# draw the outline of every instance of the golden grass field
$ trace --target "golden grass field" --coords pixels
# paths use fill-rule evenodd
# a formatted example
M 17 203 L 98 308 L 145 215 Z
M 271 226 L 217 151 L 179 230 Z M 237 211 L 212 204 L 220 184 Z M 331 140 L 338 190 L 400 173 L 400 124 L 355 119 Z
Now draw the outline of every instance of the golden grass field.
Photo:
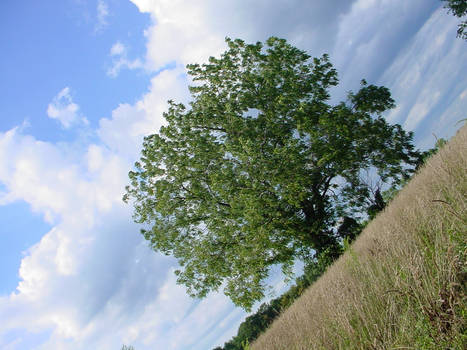
M 462 350 L 467 349 L 467 310 L 466 306 L 467 254 L 467 126 L 464 126 L 426 165 L 404 188 L 383 212 L 372 221 L 341 258 L 262 334 L 251 346 L 252 350 L 359 349 L 457 349 Z

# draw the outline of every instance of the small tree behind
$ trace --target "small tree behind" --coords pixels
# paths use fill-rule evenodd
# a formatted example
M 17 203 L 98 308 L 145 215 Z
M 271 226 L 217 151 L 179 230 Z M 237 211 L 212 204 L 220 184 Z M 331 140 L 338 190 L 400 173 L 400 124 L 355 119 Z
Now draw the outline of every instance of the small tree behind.
M 467 0 L 441 0 L 446 3 L 444 8 L 448 8 L 448 11 L 452 13 L 455 16 L 459 18 L 465 17 L 467 14 Z M 459 24 L 458 27 L 457 33 L 457 37 L 467 40 L 467 20 L 465 20 Z

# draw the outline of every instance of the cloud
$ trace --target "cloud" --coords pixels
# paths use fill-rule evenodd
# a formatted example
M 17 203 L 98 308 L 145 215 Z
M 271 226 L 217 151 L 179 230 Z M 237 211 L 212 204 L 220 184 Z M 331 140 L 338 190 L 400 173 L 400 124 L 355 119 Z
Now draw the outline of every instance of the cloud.
M 133 105 L 127 104 L 120 104 L 112 113 L 112 118 L 102 118 L 99 122 L 99 126 L 97 133 L 101 140 L 107 147 L 121 156 L 126 157 L 134 161 L 138 153 L 142 143 L 143 136 L 152 133 L 157 132 L 164 122 L 162 115 L 165 111 L 167 107 L 167 100 L 172 99 L 182 102 L 188 102 L 188 95 L 187 80 L 182 67 L 178 67 L 173 69 L 164 71 L 151 79 L 151 83 L 149 91 L 143 98 Z
M 5 189 L 0 201 L 3 205 L 18 200 L 26 201 L 35 212 L 40 212 L 53 227 L 40 241 L 26 252 L 19 271 L 20 281 L 15 292 L 8 296 L 0 296 L 0 318 L 2 322 L 0 333 L 0 347 L 8 346 L 14 349 L 28 349 L 28 339 L 39 333 L 49 334 L 38 349 L 79 349 L 84 348 L 117 349 L 124 343 L 134 345 L 138 349 L 153 348 L 180 349 L 181 344 L 190 344 L 218 338 L 214 324 L 229 315 L 233 309 L 231 302 L 223 295 L 214 295 L 200 303 L 188 297 L 184 288 L 176 285 L 173 269 L 176 265 L 174 259 L 161 256 L 150 250 L 131 218 L 131 209 L 120 200 L 127 181 L 127 173 L 137 156 L 143 136 L 156 131 L 165 122 L 160 118 L 170 96 L 186 102 L 188 94 L 183 69 L 177 68 L 160 73 L 152 79 L 149 92 L 134 105 L 122 104 L 113 111 L 111 118 L 100 120 L 96 142 L 77 149 L 71 144 L 55 144 L 38 140 L 18 127 L 0 134 L 0 157 L 5 161 L 0 164 L 0 181 Z M 7 337 L 12 331 L 23 335 L 12 340 Z M 70 91 L 63 89 L 58 98 L 68 95 Z M 185 333 L 184 340 L 177 336 Z
M 193 2 L 177 0 L 168 1 L 132 0 L 141 12 L 151 13 L 154 23 L 146 32 L 148 38 L 147 57 L 148 66 L 155 70 L 175 61 L 183 65 L 190 63 L 201 63 L 206 61 L 209 56 L 219 55 L 225 48 L 224 37 L 240 38 L 249 41 L 263 41 L 270 36 L 286 37 L 297 46 L 321 54 L 333 39 L 333 32 L 338 24 L 339 16 L 347 11 L 352 2 L 343 0 L 336 0 L 318 3 L 302 0 L 276 1 L 273 6 L 269 1 L 257 1 L 253 3 L 247 0 L 229 1 L 220 1 L 208 0 Z
M 112 65 L 107 71 L 107 75 L 113 78 L 117 77 L 121 70 L 126 68 L 131 70 L 144 68 L 143 62 L 139 59 L 131 60 L 127 58 L 127 47 L 122 44 L 122 43 L 118 41 L 111 47 L 110 54 L 112 58 Z
M 161 334 L 182 319 L 193 301 L 186 295 L 184 289 L 176 286 L 168 268 L 174 265 L 174 261 L 156 254 L 148 248 L 137 228 L 131 221 L 130 209 L 122 203 L 121 198 L 129 164 L 103 146 L 91 144 L 80 159 L 70 159 L 60 146 L 37 141 L 32 137 L 11 130 L 0 135 L 0 147 L 3 155 L 9 154 L 8 167 L 1 165 L 0 179 L 13 198 L 25 200 L 37 210 L 50 218 L 54 226 L 35 246 L 31 247 L 22 261 L 19 273 L 21 280 L 15 293 L 0 299 L 0 316 L 3 321 L 0 334 L 12 330 L 25 328 L 31 331 L 53 330 L 43 349 L 60 348 L 74 348 L 83 345 L 94 347 L 94 338 L 100 333 L 97 349 L 118 348 L 124 340 L 134 333 L 146 343 L 154 342 L 154 330 Z M 66 338 L 73 339 L 73 345 L 67 344 Z
M 86 124 L 88 124 L 87 118 L 79 116 L 79 106 L 73 102 L 70 91 L 70 87 L 65 87 L 53 98 L 52 102 L 48 104 L 47 113 L 48 117 L 54 119 L 58 120 L 65 129 L 69 128 L 73 125 L 79 122 Z
M 98 0 L 97 3 L 97 9 L 96 7 L 97 15 L 97 22 L 95 26 L 95 32 L 101 32 L 108 24 L 107 19 L 110 13 L 109 14 L 109 9 L 107 3 L 102 0 Z
M 462 101 L 462 95 L 465 90 L 467 67 L 462 62 L 467 62 L 467 54 L 464 43 L 456 38 L 456 19 L 445 15 L 445 9 L 439 8 L 428 18 L 412 39 L 411 45 L 402 50 L 397 57 L 381 76 L 381 83 L 390 86 L 398 107 L 389 114 L 387 120 L 402 124 L 405 129 L 415 131 L 421 147 L 425 148 L 434 146 L 432 133 L 436 133 L 440 137 L 448 137 L 454 133 L 458 126 L 455 125 L 457 120 L 461 119 L 465 109 L 465 105 Z
M 120 42 L 116 42 L 112 47 L 110 51 L 110 55 L 113 56 L 120 56 L 125 53 L 126 53 L 126 49 L 124 45 Z
M 412 1 L 372 0 L 359 0 L 353 2 L 350 11 L 340 18 L 335 42 L 330 51 L 331 59 L 337 69 L 341 82 L 341 88 L 337 89 L 341 99 L 345 94 L 347 90 L 358 88 L 361 79 L 365 79 L 372 83 L 377 82 L 385 68 L 393 62 L 404 48 L 409 45 L 412 38 L 439 5 L 436 1 L 416 0 Z

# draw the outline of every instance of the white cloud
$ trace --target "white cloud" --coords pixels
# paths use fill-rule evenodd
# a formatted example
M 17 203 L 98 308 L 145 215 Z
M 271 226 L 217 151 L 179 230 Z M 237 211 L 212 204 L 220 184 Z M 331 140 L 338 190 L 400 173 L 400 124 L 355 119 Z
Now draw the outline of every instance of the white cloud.
M 467 67 L 461 63 L 467 61 L 467 53 L 465 49 L 465 43 L 456 38 L 456 20 L 450 16 L 446 16 L 445 9 L 441 8 L 432 14 L 413 37 L 410 45 L 405 48 L 385 71 L 381 78 L 381 82 L 391 87 L 395 99 L 399 106 L 387 116 L 389 121 L 403 124 L 404 128 L 415 131 L 420 140 L 420 147 L 433 147 L 433 140 L 432 133 L 439 133 L 440 129 L 445 131 L 438 137 L 448 137 L 453 134 L 456 128 L 455 122 L 462 114 L 465 108 L 461 101 L 466 82 Z
M 418 97 L 417 101 L 412 107 L 403 126 L 407 130 L 414 130 L 419 123 L 424 119 L 436 104 L 439 100 L 441 93 L 440 91 L 433 91 L 426 89 L 424 95 Z
M 73 125 L 79 122 L 86 124 L 88 124 L 87 118 L 79 116 L 79 106 L 73 102 L 70 91 L 70 87 L 65 87 L 53 98 L 52 102 L 48 105 L 47 112 L 48 117 L 54 119 L 58 120 L 64 128 L 68 129 Z
M 100 138 L 112 151 L 116 152 L 120 155 L 134 160 L 137 155 L 142 142 L 143 136 L 152 133 L 157 132 L 164 122 L 162 115 L 167 107 L 167 100 L 172 99 L 183 102 L 188 100 L 187 80 L 184 74 L 184 70 L 180 68 L 170 70 L 166 70 L 151 79 L 150 91 L 139 101 L 135 105 L 122 104 L 113 111 L 111 119 L 104 118 L 100 120 L 97 132 Z
M 116 42 L 112 47 L 110 51 L 110 55 L 113 56 L 119 56 L 125 53 L 126 51 L 126 49 L 124 45 L 120 42 Z
M 117 77 L 121 70 L 126 68 L 132 70 L 145 68 L 143 63 L 139 58 L 132 60 L 128 59 L 127 54 L 127 47 L 118 41 L 111 47 L 110 54 L 112 58 L 112 65 L 107 71 L 107 75 L 113 78 Z
M 215 56 L 221 53 L 225 48 L 224 38 L 228 36 L 234 38 L 239 38 L 249 41 L 263 41 L 270 36 L 286 37 L 293 43 L 304 49 L 316 51 L 318 56 L 328 44 L 334 40 L 332 34 L 336 27 L 339 16 L 347 11 L 352 2 L 345 0 L 336 0 L 319 3 L 301 0 L 276 1 L 272 6 L 270 1 L 257 1 L 253 3 L 249 0 L 227 1 L 206 0 L 194 2 L 175 0 L 152 1 L 148 0 L 130 0 L 143 12 L 150 13 L 154 21 L 154 25 L 145 32 L 148 38 L 147 55 L 148 66 L 155 70 L 175 61 L 183 65 L 190 63 L 201 63 L 206 61 L 209 56 Z
M 465 89 L 461 94 L 460 96 L 459 96 L 462 101 L 464 99 L 467 98 L 467 89 Z
M 27 332 L 51 332 L 45 343 L 38 349 L 79 349 L 84 348 L 119 349 L 123 343 L 132 344 L 138 349 L 153 348 L 180 349 L 180 345 L 203 341 L 202 335 L 214 338 L 204 327 L 227 316 L 233 308 L 226 296 L 214 295 L 199 304 L 187 296 L 184 288 L 176 285 L 171 268 L 176 264 L 173 259 L 156 254 L 148 248 L 132 219 L 130 209 L 121 199 L 127 180 L 127 173 L 136 157 L 143 136 L 157 130 L 163 123 L 161 116 L 170 97 L 187 101 L 186 78 L 180 68 L 163 72 L 152 79 L 150 91 L 135 105 L 124 104 L 114 110 L 110 119 L 102 119 L 97 131 L 98 141 L 80 149 L 63 143 L 57 144 L 40 141 L 16 128 L 0 134 L 0 157 L 5 161 L 0 164 L 0 181 L 6 189 L 0 200 L 4 204 L 17 200 L 23 200 L 30 204 L 34 211 L 41 213 L 54 226 L 37 244 L 29 249 L 22 261 L 19 273 L 21 280 L 15 292 L 9 296 L 0 297 L 0 319 L 5 320 L 0 331 L 0 347 L 8 346 L 1 338 L 10 331 L 25 330 L 25 336 L 7 344 L 14 349 L 22 349 L 27 343 Z M 178 337 L 179 331 L 187 335 L 183 340 Z M 59 97 L 69 94 L 65 89 Z
M 97 9 L 96 7 L 97 15 L 97 22 L 95 26 L 95 32 L 99 32 L 103 30 L 108 24 L 107 19 L 109 15 L 109 10 L 108 6 L 106 2 L 102 0 L 98 0 L 97 3 Z
M 334 46 L 330 50 L 331 58 L 337 69 L 341 82 L 341 88 L 338 90 L 340 99 L 344 96 L 347 90 L 359 88 L 360 79 L 366 79 L 370 83 L 377 82 L 385 68 L 394 60 L 417 32 L 419 28 L 439 4 L 422 0 L 407 1 L 379 0 L 358 0 L 353 2 L 351 10 L 340 18 Z
M 31 330 L 53 329 L 53 334 L 45 347 L 49 349 L 70 337 L 78 344 L 93 338 L 106 325 L 113 324 L 115 319 L 121 318 L 123 328 L 132 326 L 157 297 L 174 293 L 163 293 L 167 270 L 173 261 L 155 254 L 147 248 L 131 219 L 129 208 L 122 203 L 121 198 L 129 164 L 103 146 L 92 144 L 83 155 L 83 161 L 68 158 L 61 146 L 37 141 L 33 137 L 21 135 L 15 129 L 0 135 L 0 149 L 7 162 L 0 167 L 0 181 L 5 184 L 12 198 L 26 200 L 35 210 L 54 217 L 54 227 L 34 246 L 30 248 L 22 262 L 19 273 L 21 280 L 15 293 L 0 301 L 0 318 L 4 320 L 0 334 L 10 329 L 23 328 Z M 97 348 L 119 348 L 122 338 L 109 339 L 116 335 L 108 332 L 109 343 Z M 162 319 L 166 317 L 157 310 L 152 310 L 151 317 Z M 170 302 L 164 299 L 163 304 L 169 307 Z M 190 303 L 189 298 L 185 296 L 185 303 Z M 185 295 L 182 290 L 177 294 Z

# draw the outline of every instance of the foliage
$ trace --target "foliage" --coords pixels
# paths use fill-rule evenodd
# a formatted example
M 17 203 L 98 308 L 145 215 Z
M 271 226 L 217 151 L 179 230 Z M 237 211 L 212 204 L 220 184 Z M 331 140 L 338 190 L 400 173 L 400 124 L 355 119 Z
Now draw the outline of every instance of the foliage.
M 222 288 L 235 304 L 248 309 L 265 295 L 266 286 L 264 281 L 273 265 L 281 265 L 284 272 L 290 274 L 295 260 L 313 261 L 314 254 L 326 251 L 335 258 L 339 253 L 340 233 L 336 225 L 342 217 L 356 218 L 367 209 L 370 189 L 364 174 L 374 173 L 381 183 L 394 184 L 410 176 L 418 154 L 412 146 L 412 133 L 407 133 L 398 125 L 389 125 L 381 114 L 395 105 L 388 88 L 368 85 L 364 80 L 358 93 L 350 92 L 346 101 L 331 106 L 329 89 L 338 84 L 337 74 L 326 55 L 313 59 L 306 53 L 288 44 L 285 40 L 272 37 L 266 43 L 246 44 L 241 40 L 226 40 L 229 48 L 220 58 L 211 57 L 208 64 L 187 66 L 196 85 L 190 87 L 193 100 L 188 107 L 171 101 L 168 110 L 164 115 L 168 125 L 144 139 L 141 159 L 129 174 L 130 182 L 124 200 L 134 200 L 135 220 L 146 225 L 142 232 L 154 250 L 176 257 L 181 267 L 177 272 L 178 282 L 186 286 L 190 295 L 204 298 L 208 292 Z
M 445 7 L 448 8 L 448 12 L 450 12 L 455 16 L 461 18 L 467 15 L 467 0 L 441 0 L 447 3 L 446 4 Z M 457 33 L 457 37 L 464 38 L 462 39 L 467 40 L 467 20 L 465 20 L 459 24 L 458 27 Z
M 135 350 L 133 346 L 131 346 L 123 345 L 121 349 L 122 350 Z

